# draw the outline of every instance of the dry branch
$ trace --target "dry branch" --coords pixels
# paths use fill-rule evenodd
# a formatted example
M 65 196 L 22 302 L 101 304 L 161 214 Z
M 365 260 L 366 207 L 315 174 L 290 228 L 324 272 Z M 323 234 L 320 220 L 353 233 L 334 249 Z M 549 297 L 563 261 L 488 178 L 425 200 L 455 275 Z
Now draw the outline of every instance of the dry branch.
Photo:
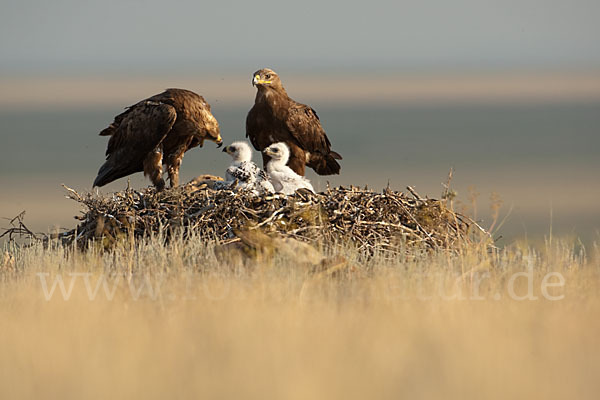
M 349 240 L 361 249 L 371 252 L 378 250 L 399 250 L 408 245 L 424 245 L 433 249 L 453 249 L 467 242 L 479 243 L 482 237 L 487 235 L 474 221 L 449 209 L 445 201 L 423 198 L 414 192 L 412 197 L 388 188 L 381 192 L 353 187 L 339 187 L 317 194 L 304 192 L 288 197 L 277 195 L 256 198 L 249 193 L 226 189 L 214 190 L 207 187 L 189 184 L 185 186 L 156 193 L 151 187 L 140 191 L 129 189 L 104 197 L 91 194 L 80 194 L 67 187 L 70 198 L 84 205 L 86 209 L 77 228 L 60 235 L 65 244 L 75 243 L 83 249 L 92 241 L 109 247 L 122 240 L 132 240 L 163 232 L 167 238 L 176 230 L 183 229 L 184 235 L 194 231 L 204 239 L 223 243 L 235 238 L 235 230 L 259 229 L 267 234 L 274 233 L 307 241 L 326 243 Z

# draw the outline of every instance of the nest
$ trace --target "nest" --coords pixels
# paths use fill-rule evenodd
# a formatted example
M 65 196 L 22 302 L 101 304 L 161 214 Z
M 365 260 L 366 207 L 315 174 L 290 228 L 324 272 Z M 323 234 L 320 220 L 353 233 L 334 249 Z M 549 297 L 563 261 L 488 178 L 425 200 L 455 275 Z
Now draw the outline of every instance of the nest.
M 246 192 L 227 189 L 214 190 L 204 185 L 188 185 L 159 192 L 150 187 L 141 191 L 129 189 L 104 197 L 91 194 L 80 194 L 68 188 L 70 198 L 84 205 L 86 209 L 79 218 L 82 222 L 74 229 L 54 236 L 67 244 L 75 244 L 84 249 L 94 242 L 108 248 L 122 241 L 130 241 L 162 233 L 167 240 L 176 232 L 182 233 L 188 238 L 193 231 L 196 237 L 222 244 L 236 241 L 241 231 L 258 230 L 269 235 L 279 235 L 310 242 L 327 243 L 351 242 L 361 250 L 372 252 L 381 249 L 397 251 L 407 246 L 418 245 L 433 249 L 452 249 L 481 239 L 488 234 L 471 219 L 447 208 L 447 201 L 423 198 L 410 188 L 411 196 L 388 188 L 380 192 L 354 187 L 329 188 L 324 192 L 316 194 L 306 191 L 290 196 L 274 195 L 258 197 Z

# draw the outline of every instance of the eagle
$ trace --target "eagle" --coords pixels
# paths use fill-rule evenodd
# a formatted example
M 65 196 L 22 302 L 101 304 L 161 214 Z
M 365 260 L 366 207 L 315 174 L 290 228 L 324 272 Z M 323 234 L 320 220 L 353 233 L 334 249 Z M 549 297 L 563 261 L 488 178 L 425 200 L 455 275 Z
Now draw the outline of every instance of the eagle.
M 106 152 L 106 161 L 100 168 L 92 186 L 103 186 L 117 179 L 134 173 L 143 171 L 159 191 L 164 189 L 163 164 L 166 165 L 171 187 L 177 186 L 179 182 L 179 170 L 185 151 L 197 146 L 202 147 L 205 140 L 214 141 L 220 148 L 222 141 L 219 125 L 216 119 L 211 113 L 210 106 L 203 97 L 189 90 L 172 88 L 127 107 L 125 112 L 119 114 L 109 126 L 100 132 L 100 136 L 110 136 Z
M 252 151 L 248 143 L 241 141 L 237 141 L 222 150 L 232 156 L 232 163 L 227 169 L 225 182 L 228 184 L 235 182 L 238 189 L 248 190 L 257 195 L 268 193 L 274 193 L 273 185 L 269 181 L 266 173 L 262 170 L 251 160 L 252 156 Z
M 315 192 L 309 180 L 293 171 L 291 168 L 286 165 L 290 156 L 290 151 L 286 143 L 282 142 L 278 142 L 269 146 L 263 150 L 264 154 L 271 157 L 266 167 L 269 178 L 276 192 L 287 195 L 294 194 L 297 190 L 303 188 Z
M 297 102 L 290 98 L 285 90 L 279 77 L 273 70 L 266 68 L 254 73 L 252 82 L 257 88 L 257 92 L 254 105 L 248 113 L 246 121 L 246 134 L 255 148 L 263 153 L 263 166 L 267 165 L 270 157 L 262 151 L 273 143 L 284 142 L 289 148 L 290 153 L 288 165 L 297 174 L 304 176 L 306 164 L 320 175 L 326 175 L 339 174 L 341 168 L 337 160 L 343 159 L 338 153 L 331 150 L 331 144 L 322 126 L 315 110 L 309 106 Z

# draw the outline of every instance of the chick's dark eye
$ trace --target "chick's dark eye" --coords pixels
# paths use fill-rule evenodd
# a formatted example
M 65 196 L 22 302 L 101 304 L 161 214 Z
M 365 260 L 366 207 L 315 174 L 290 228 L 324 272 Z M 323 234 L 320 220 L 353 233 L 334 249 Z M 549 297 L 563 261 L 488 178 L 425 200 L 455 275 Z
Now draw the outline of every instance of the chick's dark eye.
M 276 147 L 274 150 L 273 148 L 273 152 L 276 153 L 279 151 Z

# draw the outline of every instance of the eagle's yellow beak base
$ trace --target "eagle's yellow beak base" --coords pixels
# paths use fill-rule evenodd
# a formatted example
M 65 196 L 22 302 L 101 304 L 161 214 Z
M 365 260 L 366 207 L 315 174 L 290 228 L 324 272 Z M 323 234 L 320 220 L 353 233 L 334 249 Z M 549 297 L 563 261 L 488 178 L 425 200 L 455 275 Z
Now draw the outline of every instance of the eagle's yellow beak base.
M 252 82 L 253 86 L 261 84 L 268 84 L 272 83 L 272 81 L 262 80 L 258 74 L 253 77 L 253 81 Z

